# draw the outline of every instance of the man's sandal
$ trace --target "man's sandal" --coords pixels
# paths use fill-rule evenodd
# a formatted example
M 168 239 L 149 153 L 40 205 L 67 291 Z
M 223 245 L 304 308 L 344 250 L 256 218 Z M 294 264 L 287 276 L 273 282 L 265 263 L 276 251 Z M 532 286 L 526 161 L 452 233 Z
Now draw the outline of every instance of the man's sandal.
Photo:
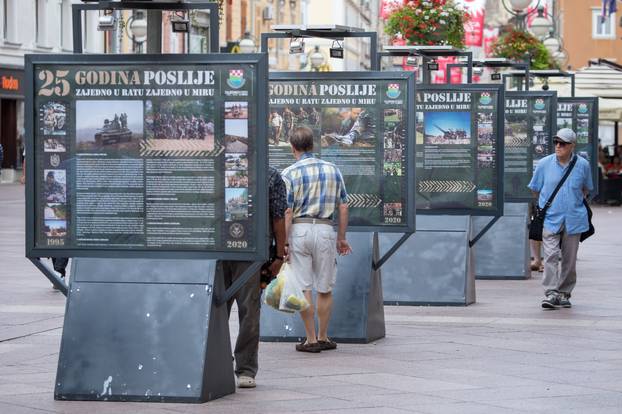
M 296 345 L 295 350 L 301 352 L 318 353 L 322 351 L 321 345 L 318 342 L 314 343 L 309 343 L 305 341 L 305 342 Z
M 326 338 L 328 339 L 324 341 L 322 340 L 318 340 L 318 344 L 320 345 L 322 351 L 331 350 L 333 350 L 337 348 L 337 343 L 333 341 L 329 338 Z

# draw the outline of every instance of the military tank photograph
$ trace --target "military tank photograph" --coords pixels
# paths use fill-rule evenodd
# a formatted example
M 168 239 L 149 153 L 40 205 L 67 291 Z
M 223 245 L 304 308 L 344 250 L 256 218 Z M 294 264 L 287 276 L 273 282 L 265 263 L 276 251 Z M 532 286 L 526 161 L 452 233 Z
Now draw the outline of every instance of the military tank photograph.
M 76 105 L 76 142 L 78 151 L 139 151 L 139 144 L 144 140 L 144 110 L 142 101 L 116 101 L 94 100 L 77 100 Z
M 95 142 L 100 145 L 105 145 L 123 142 L 130 142 L 132 135 L 132 131 L 127 126 L 127 115 L 123 112 L 119 117 L 116 113 L 112 121 L 105 119 L 102 127 L 95 135 Z

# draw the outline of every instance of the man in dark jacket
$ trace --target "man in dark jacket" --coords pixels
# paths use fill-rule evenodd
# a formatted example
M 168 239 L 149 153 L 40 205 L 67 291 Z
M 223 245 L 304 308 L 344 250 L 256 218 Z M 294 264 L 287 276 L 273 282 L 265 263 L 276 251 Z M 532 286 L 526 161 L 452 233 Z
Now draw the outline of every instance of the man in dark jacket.
M 235 362 L 235 373 L 238 378 L 238 388 L 254 388 L 256 384 L 255 379 L 258 369 L 259 323 L 260 319 L 261 275 L 257 272 L 237 291 L 235 295 L 227 304 L 230 311 L 234 301 L 238 304 L 239 330 L 234 352 Z M 268 270 L 274 277 L 279 271 L 287 254 L 286 247 L 285 212 L 287 205 L 285 184 L 276 168 L 268 167 L 268 205 L 270 222 L 271 260 Z M 251 262 L 236 261 L 221 261 L 226 289 L 230 287 L 244 272 L 251 264 Z

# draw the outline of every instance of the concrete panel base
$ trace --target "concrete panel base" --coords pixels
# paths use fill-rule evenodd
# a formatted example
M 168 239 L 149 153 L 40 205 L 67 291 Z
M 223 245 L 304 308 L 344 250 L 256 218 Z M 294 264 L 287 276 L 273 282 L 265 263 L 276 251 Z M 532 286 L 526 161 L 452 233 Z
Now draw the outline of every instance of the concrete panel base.
M 380 270 L 374 271 L 372 267 L 373 262 L 378 260 L 379 251 L 378 244 L 378 235 L 373 233 L 348 233 L 347 238 L 353 249 L 353 254 L 337 258 L 338 266 L 337 281 L 333 292 L 334 304 L 328 332 L 329 337 L 337 342 L 352 343 L 368 343 L 385 336 L 384 314 L 380 274 Z M 299 314 L 288 314 L 277 311 L 262 303 L 260 330 L 261 340 L 269 342 L 297 342 L 306 337 L 303 324 Z
M 473 247 L 475 260 L 475 271 L 476 279 L 505 279 L 523 280 L 531 278 L 530 261 L 530 252 L 528 236 L 529 210 L 529 203 L 504 203 L 504 214 Z M 478 233 L 488 222 L 491 218 L 483 217 L 473 217 L 474 234 Z
M 471 216 L 417 216 L 417 232 L 411 236 L 383 266 L 383 295 L 385 305 L 446 305 L 465 306 L 475 302 L 475 283 L 471 249 L 468 247 L 471 233 Z M 400 235 L 382 234 L 380 238 L 380 249 L 384 253 L 399 239 Z
M 155 401 L 160 402 L 205 402 L 235 392 L 235 386 L 226 305 L 215 307 L 213 298 L 224 291 L 222 278 L 215 278 L 216 261 L 197 260 L 79 259 L 73 259 L 72 272 L 73 278 L 68 296 L 55 389 L 55 400 Z

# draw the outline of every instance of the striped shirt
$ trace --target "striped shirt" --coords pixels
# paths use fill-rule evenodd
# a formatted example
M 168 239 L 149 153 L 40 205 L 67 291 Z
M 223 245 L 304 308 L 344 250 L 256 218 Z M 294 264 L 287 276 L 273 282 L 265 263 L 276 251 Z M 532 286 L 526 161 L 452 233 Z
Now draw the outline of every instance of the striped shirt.
M 345 184 L 340 171 L 334 164 L 314 157 L 309 153 L 304 153 L 299 160 L 281 173 L 287 189 L 287 204 L 292 210 L 294 218 L 303 217 L 308 217 L 324 219 L 332 219 L 338 205 L 347 202 L 347 194 Z

